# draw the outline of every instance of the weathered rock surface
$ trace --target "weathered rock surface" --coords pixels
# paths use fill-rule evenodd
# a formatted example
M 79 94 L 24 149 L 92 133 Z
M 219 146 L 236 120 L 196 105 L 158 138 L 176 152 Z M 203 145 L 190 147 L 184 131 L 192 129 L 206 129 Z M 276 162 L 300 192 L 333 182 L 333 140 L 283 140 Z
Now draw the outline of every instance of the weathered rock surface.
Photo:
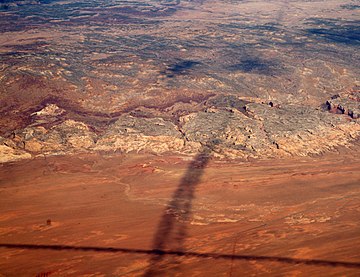
M 111 125 L 102 136 L 100 136 L 94 149 L 99 150 L 104 150 L 108 151 L 119 150 L 126 152 L 134 151 L 138 152 L 143 150 L 157 153 L 161 153 L 171 151 L 181 151 L 184 147 L 184 140 L 183 136 L 178 129 L 177 126 L 172 123 L 161 118 L 139 118 L 127 115 L 123 115 L 116 122 Z
M 44 116 L 47 117 L 51 117 L 58 116 L 64 113 L 65 111 L 65 110 L 58 107 L 57 105 L 53 104 L 49 104 L 44 107 L 44 108 L 39 111 L 32 114 L 30 115 L 40 117 Z
M 65 109 L 53 105 L 49 105 L 32 115 L 33 121 L 29 126 L 21 130 L 16 130 L 13 135 L 1 141 L 4 155 L 10 156 L 3 161 L 19 158 L 28 158 L 32 155 L 45 154 L 58 154 L 95 151 L 147 152 L 158 154 L 169 152 L 188 154 L 195 154 L 204 145 L 211 147 L 215 156 L 222 158 L 249 158 L 296 156 L 303 156 L 322 153 L 333 149 L 338 146 L 347 146 L 360 135 L 360 125 L 358 121 L 342 114 L 333 113 L 309 106 L 277 104 L 261 99 L 242 99 L 228 94 L 211 98 L 199 104 L 188 114 L 179 117 L 176 122 L 163 117 L 145 117 L 123 114 L 101 131 L 86 123 L 71 119 L 61 119 L 61 115 L 66 114 Z
M 73 152 L 73 151 L 89 149 L 94 145 L 94 140 L 96 136 L 85 123 L 79 122 L 72 120 L 67 120 L 59 124 L 55 125 L 48 129 L 41 126 L 28 127 L 16 134 L 22 138 L 22 144 L 25 150 L 35 153 L 50 153 Z
M 355 119 L 356 119 L 360 118 L 360 90 L 356 91 L 358 92 L 346 93 L 345 93 L 333 96 L 331 99 L 326 102 L 327 105 L 329 110 L 335 112 L 339 113 L 346 114 Z
M 358 37 L 353 35 L 358 31 L 358 17 L 349 0 L 309 1 L 252 1 L 145 1 L 73 1 L 69 3 L 60 1 L 4 0 L 0 5 L 0 58 L 0 133 L 6 140 L 5 146 L 34 155 L 103 151 L 142 152 L 160 153 L 171 152 L 195 154 L 204 145 L 211 146 L 217 156 L 233 158 L 262 157 L 279 157 L 290 155 L 307 155 L 329 151 L 339 145 L 347 145 L 358 137 L 359 121 L 359 64 Z M 318 109 L 327 99 L 332 113 Z M 337 93 L 337 98 L 329 99 Z
M 13 141 L 4 139 L 3 137 L 0 137 L 0 163 L 2 163 L 14 161 L 22 159 L 27 159 L 32 157 L 31 154 L 26 152 L 19 149 L 13 148 L 16 147 Z
M 263 129 L 271 143 L 284 154 L 297 155 L 304 156 L 310 154 L 317 154 L 330 150 L 339 145 L 345 145 L 360 134 L 360 126 L 357 122 L 350 121 L 345 117 L 321 111 L 320 109 L 309 107 L 290 105 L 279 108 L 269 106 L 261 104 L 253 103 L 246 106 L 247 112 L 263 123 Z

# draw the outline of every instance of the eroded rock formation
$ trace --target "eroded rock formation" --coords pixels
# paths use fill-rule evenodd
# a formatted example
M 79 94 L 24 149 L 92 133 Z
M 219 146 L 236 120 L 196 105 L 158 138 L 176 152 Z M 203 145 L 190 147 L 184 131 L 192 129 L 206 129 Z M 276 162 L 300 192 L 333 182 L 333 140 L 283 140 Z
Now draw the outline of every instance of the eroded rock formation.
M 193 103 L 193 108 L 188 114 L 179 116 L 177 120 L 171 120 L 164 114 L 163 118 L 159 112 L 156 117 L 142 116 L 135 116 L 128 113 L 117 117 L 101 131 L 97 131 L 95 127 L 78 120 L 70 119 L 62 119 L 62 115 L 66 114 L 66 110 L 55 105 L 51 104 L 32 114 L 32 123 L 24 129 L 17 130 L 10 136 L 1 140 L 2 161 L 9 161 L 44 154 L 48 155 L 94 151 L 146 152 L 158 154 L 169 153 L 196 154 L 203 144 L 213 146 L 214 155 L 221 158 L 245 158 L 252 157 L 257 158 L 268 157 L 303 156 L 331 151 L 335 147 L 348 145 L 360 135 L 360 125 L 353 112 L 352 117 L 337 113 L 333 113 L 309 106 L 293 105 L 274 105 L 262 99 L 243 99 L 233 96 L 220 95 L 199 103 Z M 340 97 L 328 101 L 329 106 L 339 108 L 340 103 L 346 103 L 350 106 L 359 103 L 348 98 Z

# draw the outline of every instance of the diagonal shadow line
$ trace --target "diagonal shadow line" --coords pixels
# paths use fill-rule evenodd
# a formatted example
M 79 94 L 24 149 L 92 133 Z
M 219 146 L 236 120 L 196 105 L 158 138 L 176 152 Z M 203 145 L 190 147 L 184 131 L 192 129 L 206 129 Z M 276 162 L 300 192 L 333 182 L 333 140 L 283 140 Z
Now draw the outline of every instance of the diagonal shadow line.
M 213 142 L 203 145 L 200 152 L 192 161 L 189 165 L 186 172 L 172 196 L 171 200 L 167 205 L 164 211 L 153 238 L 153 244 L 152 248 L 161 252 L 167 249 L 177 249 L 174 251 L 184 252 L 183 244 L 187 236 L 187 222 L 190 218 L 192 207 L 192 201 L 194 197 L 195 188 L 199 184 L 205 168 L 210 158 L 212 147 L 217 143 L 214 140 Z M 157 275 L 160 268 L 160 264 L 164 257 L 165 256 L 155 253 L 149 261 L 149 266 L 144 275 L 146 277 Z
M 144 254 L 145 255 L 170 256 L 191 257 L 201 258 L 224 259 L 237 260 L 250 261 L 277 262 L 291 264 L 295 264 L 317 266 L 337 267 L 356 268 L 360 268 L 360 262 L 354 262 L 334 261 L 315 259 L 302 259 L 285 257 L 269 256 L 243 255 L 224 254 L 216 253 L 206 253 L 186 251 L 188 252 L 180 251 L 167 251 L 156 249 L 147 250 L 145 249 L 137 249 L 123 248 L 105 247 L 83 246 L 59 245 L 46 245 L 24 244 L 15 244 L 1 243 L 0 248 L 30 250 L 44 250 L 67 251 L 103 252 L 112 253 Z

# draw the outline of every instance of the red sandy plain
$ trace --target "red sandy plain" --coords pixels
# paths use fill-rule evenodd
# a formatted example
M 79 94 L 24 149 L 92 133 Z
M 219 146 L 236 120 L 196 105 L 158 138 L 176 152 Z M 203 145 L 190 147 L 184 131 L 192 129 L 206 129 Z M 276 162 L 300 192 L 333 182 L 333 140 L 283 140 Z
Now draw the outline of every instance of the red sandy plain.
M 94 154 L 71 156 L 56 156 L 3 164 L 0 168 L 0 245 L 0 271 L 3 276 L 207 276 L 265 276 L 269 275 L 304 276 L 360 276 L 360 224 L 359 220 L 360 204 L 360 157 L 347 150 L 346 154 L 287 160 L 232 162 L 217 161 L 211 158 L 211 153 L 203 153 L 192 159 L 183 156 L 107 155 Z

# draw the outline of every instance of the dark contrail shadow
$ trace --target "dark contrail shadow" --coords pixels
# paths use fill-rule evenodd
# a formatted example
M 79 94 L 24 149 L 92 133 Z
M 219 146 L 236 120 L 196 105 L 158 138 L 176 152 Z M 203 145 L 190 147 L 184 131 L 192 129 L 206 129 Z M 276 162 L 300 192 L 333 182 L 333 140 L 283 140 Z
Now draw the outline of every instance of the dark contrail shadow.
M 153 240 L 153 247 L 154 254 L 150 260 L 150 266 L 143 276 L 151 276 L 158 275 L 164 255 L 159 254 L 166 250 L 173 250 L 180 253 L 184 252 L 183 244 L 187 236 L 187 222 L 190 218 L 192 207 L 192 201 L 194 197 L 195 188 L 199 184 L 205 168 L 209 160 L 212 149 L 210 144 L 202 147 L 202 149 L 189 165 L 185 174 L 181 180 L 176 190 L 172 196 L 171 200 L 166 207 L 156 230 Z M 176 260 L 171 264 L 176 265 Z
M 252 261 L 275 262 L 294 264 L 318 266 L 338 267 L 355 268 L 360 268 L 360 262 L 352 262 L 334 261 L 311 259 L 300 259 L 284 257 L 263 256 L 247 255 L 220 254 L 216 253 L 202 253 L 194 252 L 172 251 L 164 251 L 156 249 L 149 250 L 143 249 L 116 248 L 108 247 L 77 246 L 63 245 L 45 245 L 23 244 L 3 244 L 0 244 L 0 248 L 16 249 L 39 250 L 71 251 L 90 251 L 97 252 L 118 253 L 139 254 L 163 256 L 171 256 L 190 257 L 203 258 L 224 259 L 235 260 Z
M 360 270 L 360 262 L 354 262 L 334 261 L 315 259 L 301 259 L 285 257 L 246 255 L 236 255 L 234 250 L 232 254 L 210 253 L 204 253 L 184 250 L 184 243 L 187 236 L 187 225 L 191 215 L 192 207 L 192 202 L 195 196 L 195 190 L 199 183 L 206 167 L 210 159 L 214 147 L 219 143 L 216 139 L 203 146 L 201 151 L 192 161 L 189 165 L 177 188 L 173 194 L 171 200 L 166 206 L 160 220 L 153 238 L 153 242 L 152 249 L 136 249 L 107 247 L 56 245 L 16 244 L 4 243 L 0 243 L 0 248 L 15 249 L 40 250 L 69 251 L 78 251 L 112 253 L 137 254 L 149 255 L 149 266 L 143 276 L 147 277 L 154 276 L 158 276 L 163 270 L 164 263 L 175 267 L 180 265 L 176 259 L 179 257 L 222 259 L 229 260 L 267 262 L 274 262 L 297 265 L 336 267 L 355 268 Z M 164 257 L 172 257 L 173 261 L 164 261 Z

